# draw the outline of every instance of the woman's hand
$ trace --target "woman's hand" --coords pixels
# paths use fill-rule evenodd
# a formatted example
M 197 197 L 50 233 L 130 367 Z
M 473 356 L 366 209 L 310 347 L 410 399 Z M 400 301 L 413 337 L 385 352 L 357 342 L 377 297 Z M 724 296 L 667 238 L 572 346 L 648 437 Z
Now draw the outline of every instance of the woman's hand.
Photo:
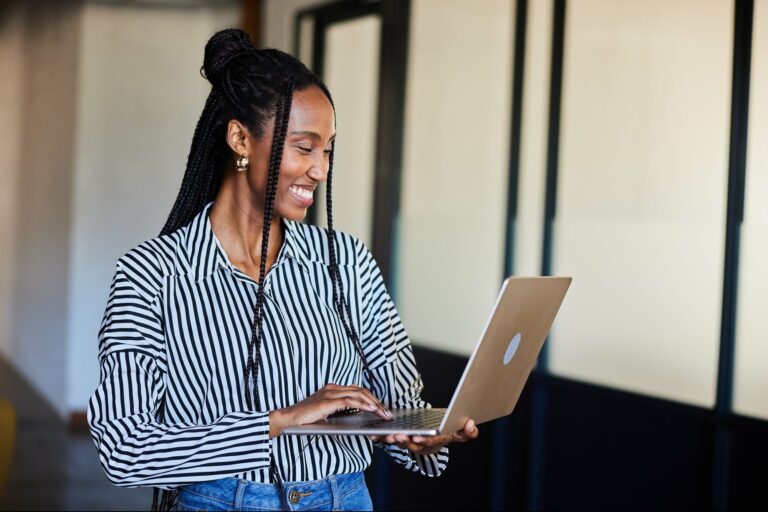
M 270 431 L 270 438 L 279 435 L 283 428 L 311 423 L 321 420 L 338 411 L 349 408 L 358 409 L 375 413 L 383 419 L 388 420 L 393 416 L 386 407 L 367 389 L 355 386 L 341 386 L 334 384 L 328 384 L 304 400 L 284 409 L 271 411 L 269 415 Z
M 381 436 L 368 436 L 372 441 L 382 441 L 390 444 L 394 444 L 409 451 L 417 455 L 428 455 L 436 453 L 443 447 L 453 442 L 464 442 L 468 440 L 477 438 L 479 433 L 477 427 L 472 419 L 468 419 L 463 430 L 454 433 L 431 436 L 410 436 L 403 434 L 392 434 Z

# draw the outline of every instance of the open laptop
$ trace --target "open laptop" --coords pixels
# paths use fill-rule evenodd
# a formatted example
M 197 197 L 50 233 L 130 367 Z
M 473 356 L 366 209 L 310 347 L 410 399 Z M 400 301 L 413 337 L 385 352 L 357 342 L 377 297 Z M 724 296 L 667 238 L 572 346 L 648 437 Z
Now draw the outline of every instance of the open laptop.
M 470 358 L 448 408 L 410 409 L 393 409 L 393 420 L 384 420 L 372 412 L 362 411 L 347 415 L 327 418 L 318 422 L 284 428 L 282 434 L 288 435 L 373 435 L 400 434 L 429 436 L 461 430 L 469 418 L 480 424 L 510 414 L 516 404 L 571 282 L 571 277 L 508 277 L 503 283 L 490 317 Z

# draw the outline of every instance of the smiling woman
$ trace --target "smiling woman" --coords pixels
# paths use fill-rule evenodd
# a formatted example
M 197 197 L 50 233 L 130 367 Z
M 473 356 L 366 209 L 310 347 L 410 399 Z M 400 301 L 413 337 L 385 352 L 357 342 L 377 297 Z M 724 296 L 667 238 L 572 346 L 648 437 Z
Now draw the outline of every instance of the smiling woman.
M 275 116 L 264 122 L 261 135 L 248 129 L 246 125 L 235 119 L 228 121 L 225 138 L 234 160 L 239 154 L 239 161 L 248 163 L 261 171 L 247 172 L 247 167 L 239 167 L 236 172 L 226 172 L 210 215 L 211 223 L 233 264 L 258 281 L 263 277 L 260 273 L 261 247 L 253 246 L 250 242 L 259 240 L 265 213 L 262 205 L 273 204 L 273 209 L 269 237 L 276 241 L 265 260 L 268 269 L 275 261 L 283 236 L 279 219 L 302 220 L 313 202 L 313 194 L 319 183 L 326 180 L 335 133 L 334 106 L 319 85 L 293 91 L 281 158 L 274 162 L 279 168 L 273 197 L 266 197 L 270 190 L 268 184 L 273 145 L 280 147 L 280 141 L 273 140 L 281 133 L 275 131 L 277 120 Z M 238 215 L 243 212 L 251 212 L 248 216 Z
M 137 246 L 118 260 L 99 337 L 101 381 L 91 399 L 87 418 L 106 473 L 116 485 L 156 487 L 154 508 L 217 509 L 291 509 L 371 509 L 371 502 L 362 473 L 371 461 L 372 440 L 406 469 L 435 477 L 447 466 L 447 443 L 478 436 L 471 419 L 461 433 L 419 439 L 402 437 L 373 440 L 351 436 L 304 439 L 279 435 L 284 427 L 314 422 L 344 409 L 366 409 L 388 420 L 390 408 L 429 408 L 419 396 L 423 386 L 409 341 L 372 254 L 359 239 L 333 229 L 331 185 L 335 139 L 335 114 L 331 95 L 323 82 L 296 59 L 275 49 L 256 49 L 243 31 L 231 29 L 214 34 L 206 46 L 203 73 L 213 86 L 197 126 L 180 192 L 160 236 Z M 326 181 L 327 230 L 302 223 L 319 183 Z

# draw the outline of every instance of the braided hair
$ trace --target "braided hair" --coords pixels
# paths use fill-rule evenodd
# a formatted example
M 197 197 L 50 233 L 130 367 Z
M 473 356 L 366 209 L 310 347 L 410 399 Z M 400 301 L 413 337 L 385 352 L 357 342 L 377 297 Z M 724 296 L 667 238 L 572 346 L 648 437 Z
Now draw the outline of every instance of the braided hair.
M 181 187 L 161 234 L 168 234 L 188 224 L 217 194 L 222 183 L 227 161 L 233 157 L 225 139 L 228 121 L 236 118 L 257 138 L 264 137 L 267 123 L 274 117 L 274 124 L 265 195 L 259 283 L 250 339 L 247 348 L 247 362 L 244 379 L 245 406 L 259 411 L 258 380 L 261 344 L 263 340 L 264 282 L 270 230 L 283 150 L 294 92 L 314 86 L 321 88 L 333 107 L 332 95 L 322 80 L 294 57 L 276 49 L 257 49 L 245 31 L 227 28 L 214 34 L 206 44 L 201 75 L 213 85 L 196 126 Z M 366 378 L 372 385 L 373 377 L 352 319 L 351 309 L 344 292 L 337 259 L 332 214 L 332 173 L 335 141 L 330 152 L 326 189 L 327 228 L 333 303 L 346 333 L 360 357 Z M 154 491 L 152 510 L 169 510 L 175 502 L 177 491 Z M 271 461 L 271 474 L 276 483 L 282 485 L 275 464 Z

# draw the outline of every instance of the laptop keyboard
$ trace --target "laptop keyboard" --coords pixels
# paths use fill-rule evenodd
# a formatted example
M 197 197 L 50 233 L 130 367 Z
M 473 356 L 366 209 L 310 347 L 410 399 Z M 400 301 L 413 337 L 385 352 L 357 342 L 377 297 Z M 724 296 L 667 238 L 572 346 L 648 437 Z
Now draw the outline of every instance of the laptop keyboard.
M 383 427 L 406 430 L 411 429 L 431 429 L 439 427 L 445 413 L 445 409 L 433 409 L 427 408 L 425 409 L 416 409 L 403 413 L 393 420 L 380 420 L 366 425 L 366 427 Z

